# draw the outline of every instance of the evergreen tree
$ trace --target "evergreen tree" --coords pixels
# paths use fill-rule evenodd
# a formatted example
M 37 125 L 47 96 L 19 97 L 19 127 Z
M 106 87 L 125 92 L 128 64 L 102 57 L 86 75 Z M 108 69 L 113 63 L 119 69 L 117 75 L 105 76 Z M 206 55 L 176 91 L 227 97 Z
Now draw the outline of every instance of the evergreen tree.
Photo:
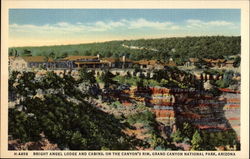
M 14 49 L 9 49 L 9 56 L 14 56 L 15 52 L 14 54 Z
M 32 54 L 30 50 L 24 49 L 22 56 L 32 56 Z
M 183 123 L 183 128 L 182 129 L 183 135 L 184 135 L 190 139 L 191 141 L 194 131 L 194 129 L 191 124 L 190 124 L 186 122 Z
M 201 145 L 203 141 L 198 130 L 196 130 L 193 136 L 191 141 L 192 145 L 192 150 L 202 150 Z
M 177 128 L 176 132 L 174 132 L 171 136 L 173 139 L 173 141 L 178 143 L 182 142 L 184 138 L 183 135 L 182 135 L 180 130 L 178 129 Z
M 57 58 L 56 57 L 55 53 L 53 52 L 52 52 L 47 56 L 53 59 Z
M 240 65 L 241 60 L 240 56 L 237 56 L 234 61 L 233 66 L 235 67 L 239 67 Z
M 116 76 L 109 71 L 105 71 L 107 72 L 104 72 L 104 75 L 103 73 L 100 79 L 104 82 L 104 87 L 107 88 L 111 86 L 112 85 L 114 85 L 118 83 L 112 79 Z

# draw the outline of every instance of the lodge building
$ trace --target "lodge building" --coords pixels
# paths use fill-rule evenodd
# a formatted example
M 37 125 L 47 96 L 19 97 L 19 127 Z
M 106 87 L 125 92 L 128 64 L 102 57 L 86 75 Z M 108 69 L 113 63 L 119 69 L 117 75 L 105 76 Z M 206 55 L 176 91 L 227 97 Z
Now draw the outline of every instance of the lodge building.
M 99 55 L 95 56 L 69 56 L 59 60 L 54 60 L 54 59 L 43 56 L 20 56 L 16 57 L 12 56 L 9 57 L 9 65 L 11 69 L 18 70 L 28 69 L 35 68 L 58 69 L 70 69 L 91 68 L 118 68 L 122 69 L 129 68 L 133 68 L 134 65 L 138 65 L 141 69 L 151 70 L 152 69 L 164 69 L 166 65 L 167 66 L 173 66 L 177 65 L 172 61 L 167 62 L 169 63 L 163 63 L 159 61 L 155 60 L 147 60 L 133 61 L 129 59 L 128 59 L 124 56 L 121 58 L 105 58 L 101 59 Z
M 20 70 L 34 68 L 58 69 L 68 69 L 91 68 L 120 68 L 118 69 L 133 68 L 136 64 L 140 69 L 149 70 L 160 69 L 164 69 L 169 66 L 176 66 L 176 63 L 171 59 L 167 62 L 162 62 L 158 60 L 145 60 L 145 59 L 137 61 L 133 61 L 129 59 L 124 56 L 121 58 L 102 58 L 98 55 L 96 56 L 69 56 L 62 59 L 56 60 L 43 56 L 19 56 L 17 57 L 13 56 L 9 56 L 9 68 L 16 70 Z M 234 60 L 216 59 L 217 60 L 203 58 L 203 61 L 211 67 L 223 68 L 226 67 L 230 68 L 234 67 Z M 193 66 L 200 61 L 196 58 L 189 58 L 189 61 L 184 65 L 188 67 Z

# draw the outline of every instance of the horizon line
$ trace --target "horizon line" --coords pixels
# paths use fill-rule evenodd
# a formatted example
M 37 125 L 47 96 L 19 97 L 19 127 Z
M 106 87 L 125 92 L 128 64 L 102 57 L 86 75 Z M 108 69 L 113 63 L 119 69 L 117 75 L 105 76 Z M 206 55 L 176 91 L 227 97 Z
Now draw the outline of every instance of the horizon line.
M 165 37 L 149 38 L 138 38 L 132 39 L 134 38 L 130 39 L 116 39 L 112 40 L 96 41 L 83 43 L 79 42 L 81 43 L 75 43 L 59 44 L 43 45 L 35 45 L 33 46 L 29 45 L 31 46 L 26 45 L 22 46 L 10 46 L 7 48 L 15 48 L 32 47 L 42 47 L 59 46 L 76 45 L 92 44 L 101 43 L 116 41 L 121 41 L 138 40 L 152 40 L 161 39 L 174 38 L 178 38 L 195 37 L 224 37 L 222 36 L 227 37 L 241 37 L 241 35 L 187 35 L 183 36 L 179 35 L 181 36 L 171 36 Z

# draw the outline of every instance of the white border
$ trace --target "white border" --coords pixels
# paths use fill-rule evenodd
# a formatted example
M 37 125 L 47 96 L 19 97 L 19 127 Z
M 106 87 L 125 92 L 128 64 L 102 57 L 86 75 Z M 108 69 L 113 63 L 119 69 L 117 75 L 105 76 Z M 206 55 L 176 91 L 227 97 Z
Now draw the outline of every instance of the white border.
M 7 150 L 8 137 L 7 133 L 8 127 L 7 121 L 8 103 L 8 37 L 8 9 L 11 8 L 79 8 L 77 9 L 86 8 L 117 8 L 115 9 L 123 8 L 139 8 L 137 9 L 156 8 L 162 9 L 167 8 L 180 8 L 191 9 L 198 8 L 202 9 L 215 8 L 225 9 L 230 8 L 241 9 L 241 25 L 242 45 L 241 58 L 242 56 L 241 67 L 242 82 L 241 85 L 241 151 L 236 151 L 236 156 L 205 156 L 205 158 L 239 158 L 243 159 L 248 158 L 249 152 L 249 1 L 229 1 L 225 0 L 217 1 L 148 1 L 79 1 L 73 1 L 67 0 L 55 1 L 41 0 L 37 1 L 27 0 L 2 0 L 1 20 L 2 24 L 1 29 L 2 35 L 1 46 L 1 137 L 0 139 L 1 157 L 10 158 L 54 158 L 52 157 L 61 158 L 72 158 L 69 156 L 33 156 L 31 151 L 21 151 L 24 152 L 28 152 L 30 156 L 13 156 L 14 152 Z M 138 158 L 142 158 L 142 156 L 91 156 L 88 158 L 125 158 L 129 157 Z M 200 156 L 164 156 L 165 158 L 204 158 Z M 149 158 L 163 158 L 163 156 L 150 156 Z M 79 158 L 83 158 L 86 156 L 76 156 Z M 45 153 L 50 151 L 41 151 Z M 147 158 L 147 156 L 143 157 Z

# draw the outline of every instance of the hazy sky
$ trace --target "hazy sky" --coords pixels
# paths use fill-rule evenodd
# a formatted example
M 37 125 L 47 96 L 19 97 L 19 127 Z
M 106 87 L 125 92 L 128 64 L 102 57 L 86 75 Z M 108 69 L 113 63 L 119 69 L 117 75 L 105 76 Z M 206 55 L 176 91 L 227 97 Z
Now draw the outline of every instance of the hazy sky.
M 20 46 L 53 45 L 96 42 L 104 41 L 130 39 L 149 38 L 171 37 L 176 36 L 190 36 L 213 35 L 240 36 L 240 9 L 9 9 L 9 46 Z

